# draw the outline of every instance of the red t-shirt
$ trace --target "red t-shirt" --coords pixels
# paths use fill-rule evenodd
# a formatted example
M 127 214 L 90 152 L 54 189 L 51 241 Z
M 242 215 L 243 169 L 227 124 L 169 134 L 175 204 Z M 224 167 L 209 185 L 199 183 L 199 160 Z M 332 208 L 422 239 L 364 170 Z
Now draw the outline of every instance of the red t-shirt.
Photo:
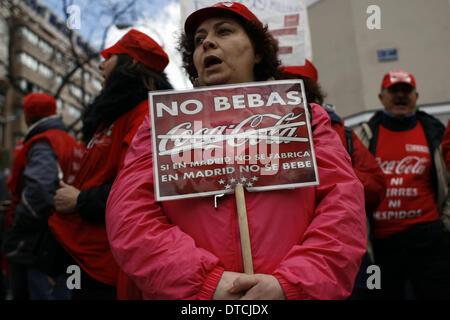
M 418 122 L 414 129 L 400 132 L 395 132 L 387 129 L 380 125 L 376 153 L 376 158 L 386 176 L 387 186 L 386 197 L 374 213 L 375 233 L 375 238 L 385 238 L 397 233 L 401 232 L 418 223 L 439 220 L 439 214 L 435 199 L 435 194 L 431 180 L 431 172 L 432 160 L 422 125 Z

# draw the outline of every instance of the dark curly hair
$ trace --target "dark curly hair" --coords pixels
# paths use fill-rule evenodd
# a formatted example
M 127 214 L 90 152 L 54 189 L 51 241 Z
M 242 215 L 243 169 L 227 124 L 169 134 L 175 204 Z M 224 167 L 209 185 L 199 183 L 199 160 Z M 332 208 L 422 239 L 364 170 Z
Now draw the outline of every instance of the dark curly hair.
M 265 81 L 272 77 L 277 78 L 280 76 L 279 66 L 282 64 L 278 58 L 278 41 L 269 33 L 267 24 L 263 27 L 256 22 L 248 21 L 236 15 L 229 15 L 240 23 L 246 32 L 250 39 L 254 48 L 255 54 L 260 55 L 262 59 L 254 68 L 254 76 L 256 81 Z M 187 73 L 191 82 L 194 84 L 195 80 L 198 76 L 197 71 L 194 65 L 193 56 L 195 48 L 194 38 L 195 32 L 189 33 L 182 33 L 178 48 L 182 56 L 183 66 Z

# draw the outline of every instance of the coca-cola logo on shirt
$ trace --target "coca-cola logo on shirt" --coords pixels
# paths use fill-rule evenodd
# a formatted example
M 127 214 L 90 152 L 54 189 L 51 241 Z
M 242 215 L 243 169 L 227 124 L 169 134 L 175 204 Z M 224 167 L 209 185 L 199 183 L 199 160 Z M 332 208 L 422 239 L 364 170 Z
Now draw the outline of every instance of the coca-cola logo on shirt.
M 376 158 L 379 164 L 385 175 L 386 174 L 394 174 L 399 175 L 414 174 L 418 175 L 423 174 L 426 168 L 426 164 L 428 163 L 429 159 L 415 156 L 408 156 L 400 160 L 394 160 L 388 161 L 390 160 L 383 161 L 382 162 L 380 158 Z

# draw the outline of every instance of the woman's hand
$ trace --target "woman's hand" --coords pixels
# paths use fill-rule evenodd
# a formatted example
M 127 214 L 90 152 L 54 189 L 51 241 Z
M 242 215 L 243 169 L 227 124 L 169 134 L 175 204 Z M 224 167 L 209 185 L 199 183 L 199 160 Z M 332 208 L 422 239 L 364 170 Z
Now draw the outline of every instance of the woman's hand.
M 233 284 L 233 283 L 237 278 L 238 277 L 242 275 L 242 273 L 224 271 L 215 291 L 212 299 L 215 300 L 235 300 L 239 299 L 242 295 L 242 293 L 240 292 L 234 293 L 230 293 L 230 289 L 232 288 Z
M 241 300 L 285 300 L 286 298 L 285 294 L 281 286 L 278 281 L 274 276 L 265 274 L 259 274 L 251 275 L 245 274 L 241 274 L 233 281 L 233 285 L 229 292 L 232 294 L 242 294 Z
M 60 181 L 60 188 L 56 190 L 56 194 L 54 198 L 54 205 L 56 210 L 60 213 L 71 213 L 75 211 L 77 200 L 80 190 L 70 185 L 66 184 L 62 181 Z

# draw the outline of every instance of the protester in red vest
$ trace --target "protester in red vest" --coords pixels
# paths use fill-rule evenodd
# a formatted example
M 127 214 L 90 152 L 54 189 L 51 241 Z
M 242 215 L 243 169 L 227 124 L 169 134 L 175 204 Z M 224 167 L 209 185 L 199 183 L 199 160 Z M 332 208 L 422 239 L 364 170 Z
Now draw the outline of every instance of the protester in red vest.
M 381 299 L 404 299 L 413 295 L 420 300 L 433 298 L 446 299 L 450 296 L 450 243 L 449 235 L 441 218 L 444 217 L 444 203 L 447 197 L 447 181 L 445 177 L 445 165 L 442 161 L 439 147 L 441 143 L 445 128 L 439 120 L 417 109 L 416 103 L 419 96 L 416 90 L 416 81 L 412 74 L 402 70 L 387 72 L 383 78 L 379 98 L 385 110 L 376 112 L 368 123 L 362 125 L 357 131 L 361 139 L 376 158 L 386 176 L 387 188 L 386 197 L 374 213 L 374 223 L 375 239 L 374 243 L 375 263 L 380 266 L 382 283 L 379 295 Z M 408 289 L 408 296 L 404 296 L 408 282 L 412 287 L 412 291 Z
M 73 291 L 72 299 L 115 299 L 119 269 L 110 251 L 105 226 L 105 207 L 110 188 L 117 174 L 122 167 L 124 157 L 138 127 L 149 110 L 148 101 L 148 91 L 172 88 L 164 71 L 169 61 L 167 54 L 151 37 L 133 29 L 128 32 L 113 46 L 100 52 L 105 59 L 99 66 L 104 78 L 103 89 L 83 114 L 83 140 L 87 149 L 82 160 L 80 169 L 72 185 L 62 183 L 55 196 L 55 205 L 57 212 L 50 220 L 50 225 L 59 241 L 81 268 L 81 289 Z
M 318 73 L 316 68 L 310 60 L 306 59 L 304 66 L 287 66 L 283 68 L 283 79 L 302 79 L 304 82 L 307 100 L 310 103 L 317 103 L 323 106 L 329 115 L 333 129 L 337 132 L 344 146 L 350 155 L 355 173 L 364 186 L 366 213 L 368 220 L 368 240 L 367 253 L 364 258 L 355 286 L 351 299 L 369 299 L 371 291 L 367 287 L 366 281 L 368 276 L 367 269 L 373 262 L 373 250 L 372 246 L 373 228 L 373 224 L 372 213 L 378 206 L 385 197 L 386 187 L 385 177 L 379 165 L 373 156 L 356 135 L 351 128 L 345 127 L 344 122 L 335 112 L 334 106 L 327 104 L 323 104 L 324 100 L 324 95 L 318 82 Z
M 10 265 L 11 279 L 11 287 L 13 299 L 50 299 L 50 285 L 47 280 L 47 276 L 36 269 L 39 252 L 35 252 L 38 241 L 47 230 L 47 222 L 54 204 L 53 198 L 60 181 L 73 182 L 75 170 L 81 154 L 80 147 L 73 137 L 66 133 L 67 129 L 60 117 L 56 114 L 56 102 L 53 97 L 45 93 L 33 93 L 26 96 L 23 101 L 25 120 L 29 128 L 22 143 L 16 151 L 11 173 L 8 182 L 11 198 L 11 206 L 7 214 L 7 221 L 13 221 L 13 223 L 5 232 L 3 248 L 7 260 Z M 35 288 L 35 281 L 40 281 L 45 287 Z
M 353 172 L 349 157 L 331 126 L 326 112 L 319 105 L 311 104 L 314 148 L 318 166 L 319 186 L 263 192 L 246 192 L 245 198 L 255 274 L 246 274 L 243 267 L 235 196 L 225 195 L 217 205 L 212 196 L 156 202 L 154 191 L 153 162 L 150 117 L 146 117 L 130 147 L 125 163 L 114 184 L 107 205 L 106 221 L 111 248 L 117 261 L 131 281 L 123 291 L 123 298 L 158 299 L 340 299 L 349 296 L 366 247 L 366 234 L 363 187 Z M 187 18 L 180 48 L 186 70 L 195 86 L 202 86 L 202 91 L 213 85 L 235 84 L 272 79 L 277 76 L 279 63 L 277 43 L 268 30 L 248 8 L 238 2 L 223 2 L 194 12 Z

